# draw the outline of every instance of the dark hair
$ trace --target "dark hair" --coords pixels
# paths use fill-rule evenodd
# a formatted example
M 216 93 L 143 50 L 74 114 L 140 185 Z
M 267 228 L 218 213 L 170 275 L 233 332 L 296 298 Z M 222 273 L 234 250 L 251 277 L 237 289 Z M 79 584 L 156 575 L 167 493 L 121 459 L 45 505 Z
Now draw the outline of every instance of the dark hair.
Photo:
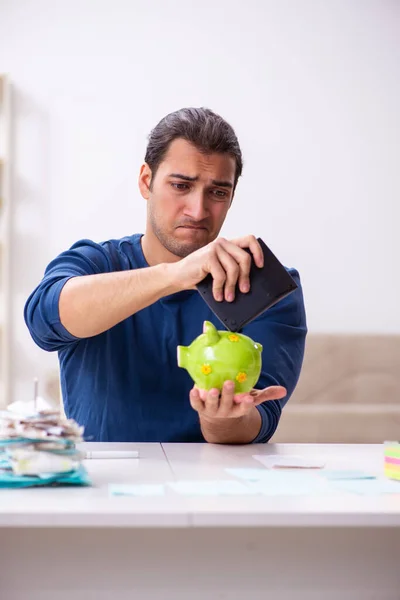
M 236 165 L 234 189 L 243 169 L 242 155 L 238 140 L 233 129 L 221 116 L 206 108 L 183 108 L 164 117 L 151 132 L 145 156 L 145 161 L 151 169 L 154 177 L 160 164 L 164 158 L 172 141 L 179 137 L 191 143 L 204 153 L 228 153 L 235 159 Z

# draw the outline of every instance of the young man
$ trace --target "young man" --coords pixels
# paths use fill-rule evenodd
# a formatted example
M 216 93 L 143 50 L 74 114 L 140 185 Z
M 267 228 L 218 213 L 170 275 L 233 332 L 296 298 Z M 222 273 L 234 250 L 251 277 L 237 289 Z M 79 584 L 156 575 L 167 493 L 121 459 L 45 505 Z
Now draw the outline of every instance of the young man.
M 85 426 L 85 436 L 95 441 L 147 441 L 237 443 L 267 442 L 274 433 L 284 405 L 296 387 L 302 364 L 306 332 L 306 321 L 299 276 L 296 270 L 289 269 L 300 288 L 244 328 L 243 332 L 263 345 L 262 372 L 256 389 L 248 394 L 234 396 L 232 382 L 226 382 L 221 393 L 196 389 L 187 372 L 177 366 L 177 346 L 190 344 L 202 331 L 203 322 L 208 319 L 221 329 L 221 325 L 196 290 L 196 284 L 211 272 L 214 283 L 213 292 L 216 299 L 233 300 L 236 282 L 244 293 L 248 291 L 250 259 L 244 248 L 249 248 L 257 264 L 261 267 L 263 256 L 256 238 L 250 235 L 232 241 L 218 237 L 232 201 L 242 169 L 242 156 L 236 135 L 228 123 L 210 110 L 189 108 L 167 115 L 151 132 L 144 163 L 140 170 L 139 185 L 141 194 L 147 202 L 147 220 L 145 233 L 99 243 L 88 240 L 79 241 L 49 264 L 40 283 L 27 300 L 24 316 L 33 340 L 46 351 L 58 351 L 65 414 Z

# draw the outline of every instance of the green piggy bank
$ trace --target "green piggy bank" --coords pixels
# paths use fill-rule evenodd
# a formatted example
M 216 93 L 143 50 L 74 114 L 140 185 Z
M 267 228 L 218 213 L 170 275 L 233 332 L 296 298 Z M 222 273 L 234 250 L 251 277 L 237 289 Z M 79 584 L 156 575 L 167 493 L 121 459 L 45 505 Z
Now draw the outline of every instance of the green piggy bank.
M 178 366 L 187 370 L 189 374 L 198 388 L 208 390 L 215 388 L 221 390 L 224 382 L 228 380 L 235 382 L 235 393 L 245 393 L 250 391 L 258 381 L 261 370 L 261 362 L 262 345 L 253 341 L 249 336 L 228 331 L 218 331 L 211 322 L 205 320 L 202 333 L 188 346 L 177 346 L 177 353 Z

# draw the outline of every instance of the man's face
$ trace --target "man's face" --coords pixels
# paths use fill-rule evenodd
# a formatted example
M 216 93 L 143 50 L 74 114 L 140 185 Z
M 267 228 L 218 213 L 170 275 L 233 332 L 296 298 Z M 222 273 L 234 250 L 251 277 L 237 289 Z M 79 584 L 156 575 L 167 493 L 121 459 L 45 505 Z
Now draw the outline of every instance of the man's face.
M 213 241 L 218 235 L 224 221 L 232 199 L 236 165 L 234 158 L 227 154 L 214 153 L 207 155 L 202 153 L 193 145 L 182 139 L 176 139 L 171 144 L 154 177 L 146 164 L 142 168 L 139 181 L 141 193 L 148 201 L 148 221 L 154 233 L 165 248 L 176 256 L 183 257 Z

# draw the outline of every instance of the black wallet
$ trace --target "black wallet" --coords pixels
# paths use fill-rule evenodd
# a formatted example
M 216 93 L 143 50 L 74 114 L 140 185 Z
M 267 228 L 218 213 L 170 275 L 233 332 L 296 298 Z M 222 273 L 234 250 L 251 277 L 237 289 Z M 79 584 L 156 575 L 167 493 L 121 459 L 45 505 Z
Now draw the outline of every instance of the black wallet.
M 212 291 L 213 278 L 210 274 L 196 286 L 201 295 L 210 308 L 227 329 L 234 332 L 239 332 L 246 325 L 258 316 L 297 289 L 297 284 L 285 268 L 262 240 L 258 237 L 264 256 L 264 264 L 262 268 L 257 267 L 252 256 L 250 272 L 250 291 L 246 293 L 241 293 L 237 283 L 235 293 L 235 299 L 231 302 L 224 300 L 219 302 L 214 299 Z M 251 254 L 250 249 L 245 250 Z

